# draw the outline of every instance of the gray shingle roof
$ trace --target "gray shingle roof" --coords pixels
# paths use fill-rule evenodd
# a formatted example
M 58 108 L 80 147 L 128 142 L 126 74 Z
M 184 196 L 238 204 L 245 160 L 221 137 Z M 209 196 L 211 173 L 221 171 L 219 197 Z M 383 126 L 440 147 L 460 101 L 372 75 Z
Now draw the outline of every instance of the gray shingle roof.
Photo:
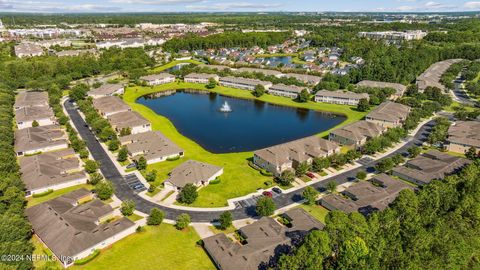
M 171 183 L 177 187 L 184 187 L 185 185 L 190 183 L 193 184 L 197 183 L 201 181 L 205 182 L 220 171 L 222 170 L 222 167 L 216 166 L 201 162 L 192 160 L 189 160 L 176 167 L 172 170 L 169 177 L 166 181 Z
M 87 250 L 122 231 L 136 225 L 131 221 L 124 217 L 109 223 L 98 224 L 98 220 L 113 211 L 111 207 L 98 200 L 94 200 L 83 204 L 77 205 L 77 201 L 89 192 L 83 189 L 81 192 L 71 193 L 62 196 L 26 209 L 26 214 L 35 232 L 39 237 L 56 256 L 74 256 L 85 250 Z

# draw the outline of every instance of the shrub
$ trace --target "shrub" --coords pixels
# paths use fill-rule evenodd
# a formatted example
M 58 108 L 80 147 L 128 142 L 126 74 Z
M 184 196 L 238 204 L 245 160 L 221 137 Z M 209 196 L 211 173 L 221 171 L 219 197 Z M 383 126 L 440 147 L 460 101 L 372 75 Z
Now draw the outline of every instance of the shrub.
M 178 201 L 182 203 L 189 204 L 193 203 L 196 199 L 198 196 L 197 187 L 194 185 L 190 183 L 188 183 L 180 190 Z
M 136 232 L 139 233 L 146 231 L 144 230 L 146 229 L 142 226 L 138 226 L 136 229 Z
M 114 188 L 113 184 L 110 181 L 104 180 L 102 181 L 101 181 L 95 186 L 95 190 L 98 197 L 99 198 L 102 200 L 105 200 L 110 199 L 114 192 Z
M 135 202 L 131 200 L 126 200 L 122 202 L 121 206 L 120 211 L 124 216 L 128 216 L 132 215 L 135 209 Z
M 95 249 L 92 254 L 84 258 L 74 261 L 74 265 L 84 265 L 89 262 L 96 258 L 100 253 L 100 250 L 96 249 Z
M 167 158 L 167 161 L 175 161 L 179 159 L 180 159 L 180 155 L 178 155 L 176 156 Z
M 164 216 L 164 212 L 157 208 L 152 208 L 150 212 L 150 214 L 147 219 L 147 225 L 159 225 L 163 222 Z
M 366 179 L 367 175 L 368 174 L 364 171 L 360 171 L 356 174 L 356 178 L 362 180 Z
M 147 176 L 145 177 L 147 182 L 151 182 L 155 181 L 155 180 L 157 176 L 157 171 L 155 170 L 153 170 L 149 172 L 145 175 Z
M 84 167 L 86 172 L 90 174 L 96 172 L 98 168 L 98 163 L 95 161 L 91 160 L 87 160 L 85 163 Z
M 96 185 L 101 181 L 103 180 L 103 176 L 100 173 L 96 172 L 91 174 L 90 175 L 88 182 L 88 183 L 92 185 Z
M 175 227 L 179 230 L 182 230 L 189 226 L 189 225 L 191 221 L 190 217 L 188 214 L 184 213 L 185 214 L 179 214 L 181 215 L 177 216 Z
M 33 194 L 32 197 L 35 198 L 42 197 L 52 193 L 53 191 L 53 189 L 47 189 L 49 190 L 39 193 Z
M 231 226 L 233 218 L 231 212 L 224 212 L 220 215 L 219 220 L 220 225 L 219 227 L 223 230 L 224 230 Z
M 212 185 L 218 184 L 222 181 L 221 180 L 220 178 L 217 178 L 209 182 L 210 185 L 214 184 Z

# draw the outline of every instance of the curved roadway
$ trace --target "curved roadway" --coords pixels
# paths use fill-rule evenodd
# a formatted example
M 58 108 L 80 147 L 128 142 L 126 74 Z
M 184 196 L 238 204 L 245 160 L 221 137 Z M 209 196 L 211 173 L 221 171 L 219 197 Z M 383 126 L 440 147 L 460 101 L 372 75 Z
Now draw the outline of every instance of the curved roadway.
M 68 100 L 64 103 L 65 108 L 78 131 L 80 135 L 86 143 L 94 159 L 100 163 L 100 170 L 106 178 L 113 182 L 115 189 L 115 195 L 121 200 L 133 200 L 136 204 L 136 210 L 148 214 L 153 207 L 161 209 L 165 214 L 165 218 L 173 220 L 180 214 L 185 213 L 190 215 L 192 222 L 211 222 L 217 220 L 219 216 L 223 211 L 215 210 L 183 210 L 160 205 L 145 199 L 140 196 L 125 182 L 125 178 L 118 170 L 85 122 L 72 102 Z M 362 162 L 362 166 L 345 172 L 341 174 L 328 178 L 320 182 L 310 185 L 319 191 L 324 192 L 328 182 L 335 181 L 339 184 L 354 180 L 357 173 L 361 170 L 373 171 L 373 167 L 379 160 L 366 160 Z M 413 145 L 421 145 L 425 140 L 433 125 L 434 119 L 422 126 L 416 134 L 412 137 L 407 138 L 408 142 L 399 149 L 389 154 L 387 157 L 400 153 L 406 153 L 407 148 Z M 305 187 L 295 190 L 295 191 L 278 195 L 274 199 L 277 208 L 281 208 L 297 202 L 302 202 L 302 193 Z M 232 213 L 235 220 L 256 216 L 254 204 L 247 207 L 238 207 L 229 211 Z

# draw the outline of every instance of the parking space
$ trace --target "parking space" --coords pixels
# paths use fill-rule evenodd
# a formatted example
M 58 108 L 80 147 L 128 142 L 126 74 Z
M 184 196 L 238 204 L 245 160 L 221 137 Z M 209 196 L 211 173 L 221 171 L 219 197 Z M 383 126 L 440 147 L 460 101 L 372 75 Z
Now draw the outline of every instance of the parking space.
M 246 199 L 239 201 L 234 202 L 235 208 L 245 208 L 253 206 L 256 206 L 257 202 L 260 198 L 264 196 L 265 195 L 257 195 Z M 270 192 L 272 196 L 270 197 L 275 198 L 281 195 L 281 194 L 271 191 L 267 191 Z
M 365 166 L 366 165 L 368 165 L 374 162 L 375 160 L 372 158 L 368 157 L 364 157 L 356 161 L 358 163 Z
M 147 190 L 147 188 L 141 182 L 137 177 L 135 174 L 130 174 L 123 177 L 128 186 L 137 193 L 140 192 Z

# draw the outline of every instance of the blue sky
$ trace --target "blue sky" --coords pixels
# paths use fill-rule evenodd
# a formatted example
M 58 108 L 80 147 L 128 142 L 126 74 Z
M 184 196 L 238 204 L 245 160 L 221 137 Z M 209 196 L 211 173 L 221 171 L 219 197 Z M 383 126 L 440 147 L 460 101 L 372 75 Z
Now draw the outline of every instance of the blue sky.
M 238 0 L 100 0 L 0 0 L 0 12 L 176 12 L 225 11 L 314 11 L 318 12 L 325 11 L 374 11 L 407 12 L 474 11 L 480 10 L 480 0 L 473 1 L 459 0 L 335 0 Z

